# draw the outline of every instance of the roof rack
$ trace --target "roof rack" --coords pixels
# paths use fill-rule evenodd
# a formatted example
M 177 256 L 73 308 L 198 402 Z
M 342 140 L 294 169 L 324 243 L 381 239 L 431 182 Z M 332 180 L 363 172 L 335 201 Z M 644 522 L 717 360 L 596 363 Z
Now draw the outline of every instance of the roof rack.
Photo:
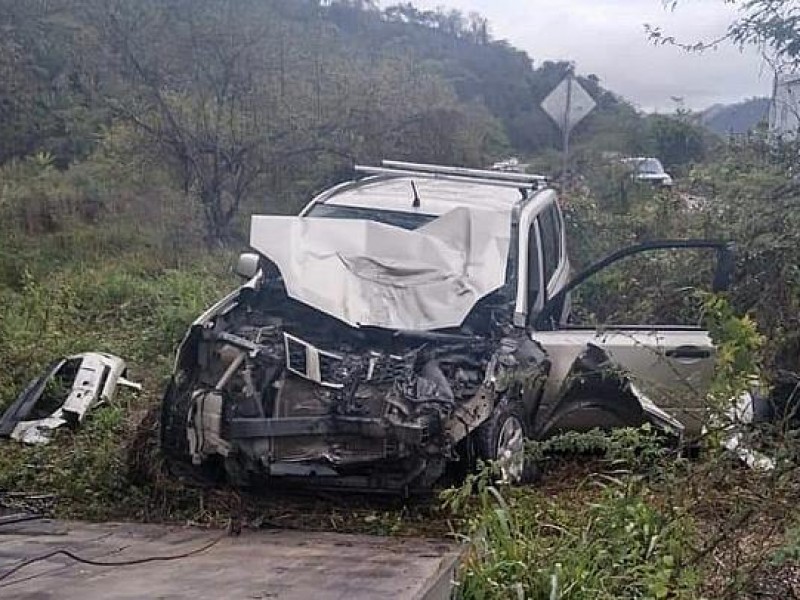
M 459 181 L 467 181 L 477 184 L 510 187 L 521 189 L 533 188 L 537 189 L 544 186 L 547 181 L 544 176 L 488 170 L 474 169 L 429 164 L 384 160 L 381 167 L 376 167 L 361 165 L 355 165 L 355 171 L 362 173 L 376 175 L 383 175 L 406 176 L 434 179 L 441 179 Z

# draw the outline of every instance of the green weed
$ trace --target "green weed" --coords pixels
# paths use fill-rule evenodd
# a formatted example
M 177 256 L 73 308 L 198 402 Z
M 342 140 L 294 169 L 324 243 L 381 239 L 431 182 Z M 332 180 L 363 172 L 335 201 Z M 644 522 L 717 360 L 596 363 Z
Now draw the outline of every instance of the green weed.
M 533 488 L 499 489 L 490 483 L 491 475 L 488 469 L 465 483 L 467 487 L 445 493 L 445 501 L 452 510 L 465 515 L 471 548 L 464 566 L 458 588 L 459 597 L 480 599 L 499 598 L 585 599 L 608 598 L 692 598 L 697 585 L 698 569 L 687 564 L 695 534 L 693 519 L 686 513 L 663 507 L 649 498 L 645 479 L 633 475 L 592 476 L 579 483 L 570 494 L 553 495 Z M 622 449 L 622 443 L 611 442 L 612 446 Z M 477 496 L 464 503 L 473 493 Z

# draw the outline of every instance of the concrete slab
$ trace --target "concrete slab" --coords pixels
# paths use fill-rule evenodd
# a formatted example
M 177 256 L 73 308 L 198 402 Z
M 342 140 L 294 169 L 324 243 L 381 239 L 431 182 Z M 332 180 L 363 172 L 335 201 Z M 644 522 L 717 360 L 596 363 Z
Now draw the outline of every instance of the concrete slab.
M 92 600 L 157 598 L 168 599 L 229 598 L 299 600 L 338 600 L 383 599 L 445 600 L 450 597 L 453 577 L 461 552 L 460 546 L 439 541 L 280 530 L 246 531 L 234 537 L 198 528 L 135 524 L 94 524 L 40 520 L 0 526 L 0 597 L 33 600 L 69 599 Z M 26 560 L 64 548 L 86 559 L 110 562 L 180 555 L 217 541 L 207 550 L 182 558 L 125 566 L 88 566 L 61 554 L 29 565 L 3 579 L 3 575 Z

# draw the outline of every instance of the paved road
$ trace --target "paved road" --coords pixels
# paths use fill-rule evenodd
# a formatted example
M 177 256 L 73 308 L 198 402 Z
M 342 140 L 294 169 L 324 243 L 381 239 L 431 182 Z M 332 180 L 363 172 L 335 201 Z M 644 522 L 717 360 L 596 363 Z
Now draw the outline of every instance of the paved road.
M 450 596 L 452 577 L 462 549 L 447 542 L 278 530 L 246 531 L 235 537 L 197 528 L 134 524 L 95 524 L 42 520 L 0 524 L 0 597 L 24 600 L 75 599 L 88 600 L 160 598 L 225 599 L 337 600 L 386 599 L 444 600 Z M 2 577 L 21 562 L 64 548 L 86 559 L 101 561 L 127 561 L 157 556 L 173 556 L 194 551 L 214 543 L 208 549 L 180 559 L 123 566 L 88 566 L 61 554 L 26 566 L 8 577 Z

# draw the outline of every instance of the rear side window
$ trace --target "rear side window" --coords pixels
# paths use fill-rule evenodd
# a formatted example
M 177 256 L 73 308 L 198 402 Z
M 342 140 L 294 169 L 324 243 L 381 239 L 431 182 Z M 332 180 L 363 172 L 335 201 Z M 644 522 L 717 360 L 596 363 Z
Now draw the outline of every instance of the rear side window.
M 544 276 L 545 282 L 549 283 L 556 271 L 561 259 L 561 221 L 555 205 L 551 204 L 537 217 L 539 224 L 542 241 Z

